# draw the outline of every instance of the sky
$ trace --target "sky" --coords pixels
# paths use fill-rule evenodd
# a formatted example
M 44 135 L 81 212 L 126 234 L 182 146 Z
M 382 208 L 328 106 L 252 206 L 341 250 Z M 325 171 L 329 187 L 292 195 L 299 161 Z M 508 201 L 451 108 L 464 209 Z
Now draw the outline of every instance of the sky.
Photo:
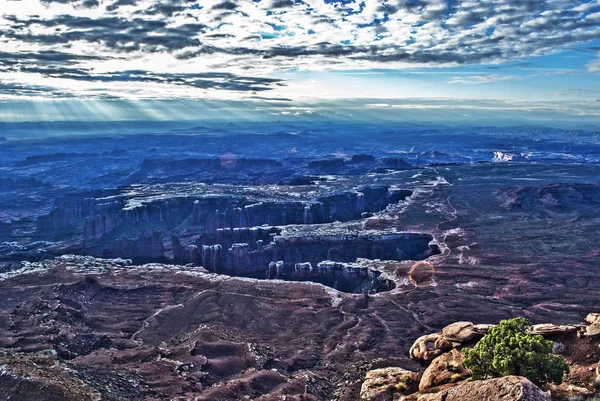
M 477 119 L 600 122 L 600 0 L 196 0 L 0 0 L 0 121 L 73 120 L 195 120 L 356 119 L 461 121 Z

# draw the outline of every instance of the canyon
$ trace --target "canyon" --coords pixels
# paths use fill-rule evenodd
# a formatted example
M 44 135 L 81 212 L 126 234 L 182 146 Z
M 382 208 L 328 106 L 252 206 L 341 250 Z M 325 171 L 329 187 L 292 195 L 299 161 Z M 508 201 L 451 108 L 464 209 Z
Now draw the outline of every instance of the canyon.
M 119 400 L 143 399 L 349 401 L 359 399 L 366 372 L 387 367 L 422 372 L 421 362 L 410 358 L 412 344 L 458 320 L 492 325 L 505 318 L 525 316 L 535 323 L 578 324 L 600 304 L 598 233 L 600 198 L 600 149 L 594 131 L 567 132 L 539 129 L 526 136 L 512 134 L 524 128 L 498 129 L 472 128 L 323 125 L 319 126 L 248 125 L 169 132 L 23 139 L 9 136 L 0 146 L 0 355 L 0 391 L 17 387 L 28 399 Z M 596 366 L 600 356 L 592 351 L 584 369 Z M 497 159 L 498 151 L 515 156 L 511 160 Z

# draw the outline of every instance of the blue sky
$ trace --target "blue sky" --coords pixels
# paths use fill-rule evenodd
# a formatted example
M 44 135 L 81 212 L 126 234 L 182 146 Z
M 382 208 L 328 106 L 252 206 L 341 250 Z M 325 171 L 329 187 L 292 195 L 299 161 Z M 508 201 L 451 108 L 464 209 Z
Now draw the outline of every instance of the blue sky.
M 497 112 L 502 119 L 549 119 L 594 122 L 600 119 L 600 0 L 235 0 L 161 0 L 0 0 L 0 120 L 191 119 L 245 119 L 266 120 L 282 118 L 379 118 L 403 120 L 409 117 L 462 120 Z

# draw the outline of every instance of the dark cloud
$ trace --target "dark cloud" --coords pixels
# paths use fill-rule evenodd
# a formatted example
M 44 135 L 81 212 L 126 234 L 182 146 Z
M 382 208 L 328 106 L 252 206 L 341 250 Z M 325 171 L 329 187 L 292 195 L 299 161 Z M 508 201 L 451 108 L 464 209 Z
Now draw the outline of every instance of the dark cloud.
M 163 20 L 152 20 L 140 18 L 136 18 L 129 20 L 118 16 L 93 19 L 92 18 L 66 15 L 61 15 L 51 20 L 33 18 L 26 20 L 12 19 L 16 26 L 23 26 L 35 24 L 47 27 L 67 27 L 67 30 L 58 34 L 33 34 L 29 31 L 21 33 L 16 30 L 11 30 L 4 33 L 4 37 L 14 40 L 48 45 L 67 44 L 76 41 L 84 41 L 92 43 L 101 43 L 108 47 L 116 50 L 129 51 L 141 50 L 150 51 L 160 51 L 162 47 L 164 50 L 171 51 L 196 46 L 202 44 L 194 36 L 206 29 L 206 24 L 187 24 L 174 28 L 166 27 L 167 23 Z
M 64 93 L 55 89 L 55 88 L 49 86 L 33 85 L 26 85 L 18 83 L 6 82 L 0 82 L 0 93 L 6 95 L 21 96 L 25 97 L 38 96 L 42 96 L 45 98 L 64 98 L 69 97 L 69 94 Z
M 274 9 L 293 8 L 296 4 L 296 2 L 292 0 L 273 0 L 271 3 L 269 8 Z
M 216 4 L 211 8 L 214 10 L 235 10 L 238 8 L 238 4 L 232 1 L 228 0 Z
M 77 81 L 112 83 L 121 82 L 163 83 L 201 89 L 215 89 L 235 91 L 245 91 L 258 92 L 267 91 L 276 86 L 284 85 L 284 80 L 280 79 L 248 76 L 239 76 L 235 74 L 222 72 L 192 73 L 156 73 L 144 70 L 129 70 L 98 74 L 83 68 L 54 65 L 37 65 L 25 64 L 17 62 L 21 54 L 13 54 L 5 52 L 0 54 L 0 63 L 7 67 L 6 72 L 19 72 L 40 74 L 46 77 L 67 79 Z M 10 88 L 12 92 L 27 89 L 17 85 L 12 87 L 5 87 L 6 91 Z M 35 93 L 50 91 L 51 88 L 40 88 L 35 88 Z
M 138 1 L 136 0 L 118 0 L 106 7 L 107 12 L 108 11 L 113 11 L 118 9 L 119 7 L 124 6 L 132 6 L 136 5 Z
M 50 50 L 44 50 L 46 51 L 32 52 L 15 52 L 15 53 L 0 51 L 0 65 L 13 65 L 29 61 L 39 64 L 68 64 L 80 61 L 89 60 L 101 60 L 106 58 L 100 56 L 73 54 Z

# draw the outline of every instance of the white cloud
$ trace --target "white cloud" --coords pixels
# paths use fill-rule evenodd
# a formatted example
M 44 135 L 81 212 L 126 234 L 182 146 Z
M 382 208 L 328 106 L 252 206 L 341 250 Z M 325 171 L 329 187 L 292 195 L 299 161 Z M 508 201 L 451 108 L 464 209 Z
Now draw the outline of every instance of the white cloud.
M 75 0 L 68 2 L 61 0 L 0 0 L 0 71 L 19 78 L 21 84 L 52 87 L 75 96 L 111 96 L 135 98 L 182 96 L 192 98 L 231 97 L 227 92 L 246 92 L 277 88 L 283 82 L 254 80 L 251 85 L 242 85 L 245 79 L 268 77 L 277 72 L 303 70 L 362 70 L 487 64 L 500 63 L 549 53 L 600 37 L 600 21 L 597 0 L 583 4 L 578 0 L 532 1 L 515 2 L 511 0 L 452 1 L 358 0 L 348 3 L 327 3 L 323 0 L 273 0 L 258 2 L 247 0 L 200 2 L 195 5 L 184 0 Z M 453 76 L 451 83 L 476 84 L 493 83 L 515 77 L 489 75 Z M 233 75 L 211 85 L 192 74 L 225 73 Z M 147 74 L 133 74 L 135 83 L 127 82 L 120 74 L 132 70 L 143 71 Z M 600 71 L 600 60 L 588 64 L 589 71 Z M 181 78 L 180 74 L 190 74 L 190 79 Z

